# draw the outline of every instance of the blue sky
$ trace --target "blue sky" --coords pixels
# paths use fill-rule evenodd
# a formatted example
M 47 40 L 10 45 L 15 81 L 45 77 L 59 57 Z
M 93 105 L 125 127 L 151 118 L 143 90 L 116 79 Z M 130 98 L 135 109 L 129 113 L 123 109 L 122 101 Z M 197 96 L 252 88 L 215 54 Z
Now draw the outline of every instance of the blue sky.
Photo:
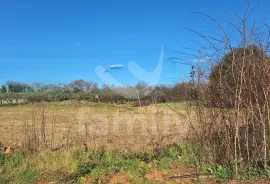
M 48 0 L 44 1 L 30 0 L 12 0 L 6 1 L 0 0 L 0 85 L 11 79 L 12 80 L 29 83 L 33 82 L 50 83 L 67 83 L 75 79 L 82 79 L 94 81 L 102 85 L 103 81 L 96 75 L 95 68 L 100 65 L 106 68 L 113 64 L 124 64 L 124 68 L 120 70 L 112 70 L 110 74 L 123 85 L 133 85 L 139 80 L 129 72 L 127 65 L 130 61 L 134 61 L 147 71 L 152 71 L 158 63 L 163 43 L 164 53 L 164 62 L 159 83 L 173 84 L 186 78 L 191 67 L 167 63 L 165 58 L 178 56 L 173 52 L 187 46 L 192 46 L 192 41 L 197 40 L 196 35 L 182 28 L 185 27 L 209 34 L 215 34 L 212 27 L 195 14 L 190 12 L 203 12 L 211 15 L 220 20 L 224 17 L 215 10 L 226 10 L 233 9 L 241 15 L 245 8 L 245 0 L 206 0 L 202 1 L 194 0 L 185 1 L 175 0 L 140 0 L 136 1 L 130 0 L 123 1 L 85 0 L 72 1 L 68 0 Z M 262 0 L 254 13 L 253 18 L 263 19 L 270 11 L 270 1 Z M 257 1 L 250 0 L 252 5 Z

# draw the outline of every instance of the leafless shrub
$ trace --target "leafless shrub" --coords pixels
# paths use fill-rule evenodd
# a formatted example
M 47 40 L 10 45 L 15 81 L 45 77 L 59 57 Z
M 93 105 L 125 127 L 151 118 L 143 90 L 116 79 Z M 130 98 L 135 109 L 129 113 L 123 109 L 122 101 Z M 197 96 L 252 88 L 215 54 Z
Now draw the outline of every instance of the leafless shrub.
M 221 34 L 219 37 L 206 36 L 196 31 L 190 30 L 206 41 L 205 45 L 201 44 L 200 57 L 207 58 L 207 61 L 202 63 L 195 63 L 197 71 L 194 86 L 198 94 L 196 101 L 196 108 L 197 122 L 192 124 L 197 128 L 193 129 L 191 139 L 197 145 L 202 162 L 211 163 L 211 162 L 225 164 L 233 165 L 235 177 L 238 178 L 240 169 L 251 163 L 257 163 L 262 162 L 265 169 L 267 168 L 269 159 L 270 148 L 268 143 L 270 136 L 270 60 L 267 55 L 270 42 L 269 38 L 270 34 L 268 26 L 262 27 L 257 27 L 253 23 L 249 28 L 248 23 L 249 16 L 255 8 L 249 8 L 249 3 L 247 0 L 246 9 L 243 17 L 234 17 L 230 16 L 226 22 L 232 27 L 232 31 L 239 33 L 237 38 L 230 36 L 230 30 L 226 31 L 222 25 L 216 20 L 210 16 L 202 13 L 197 13 L 212 22 L 213 27 Z

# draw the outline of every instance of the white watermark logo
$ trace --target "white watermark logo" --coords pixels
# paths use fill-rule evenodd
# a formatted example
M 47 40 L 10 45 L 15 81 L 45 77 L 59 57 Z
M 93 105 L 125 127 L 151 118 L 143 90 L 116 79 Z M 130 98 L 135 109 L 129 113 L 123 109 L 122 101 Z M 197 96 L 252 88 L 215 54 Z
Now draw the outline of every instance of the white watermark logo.
M 158 109 L 153 106 L 150 106 L 139 109 L 134 109 L 131 111 L 121 112 L 116 109 L 112 112 L 105 110 L 101 110 L 97 107 L 84 107 L 80 108 L 78 114 L 77 118 L 79 125 L 79 133 L 83 135 L 87 134 L 98 137 L 102 137 L 111 135 L 116 136 L 146 136 L 150 135 L 155 136 L 155 135 L 166 136 L 174 133 L 177 134 L 187 130 L 187 125 L 184 121 L 184 117 L 181 118 L 178 114 L 172 112 L 167 109 Z
M 174 116 L 173 121 L 170 113 L 159 112 L 153 107 L 143 107 L 143 112 L 126 113 L 121 113 L 120 110 L 112 112 L 108 115 L 108 112 L 98 112 L 98 109 L 94 107 L 81 107 L 78 113 L 77 119 L 79 122 L 79 130 L 80 134 L 89 134 L 99 136 L 110 135 L 119 135 L 123 134 L 122 129 L 126 126 L 124 134 L 129 135 L 134 135 L 135 127 L 133 126 L 140 126 L 140 131 L 139 135 L 157 134 L 157 132 L 163 135 L 169 134 L 169 130 L 170 122 L 175 122 L 179 121 L 178 116 Z M 128 68 L 129 72 L 133 75 L 140 81 L 144 81 L 147 85 L 136 86 L 132 87 L 125 87 L 115 78 L 111 75 L 110 70 L 119 69 L 125 66 L 121 64 L 115 64 L 105 69 L 103 66 L 97 66 L 95 70 L 98 76 L 104 84 L 110 84 L 118 87 L 108 86 L 111 90 L 127 99 L 136 99 L 144 97 L 150 94 L 150 92 L 154 89 L 148 86 L 153 87 L 157 85 L 160 79 L 163 65 L 163 46 L 162 46 L 159 60 L 155 68 L 152 72 L 148 72 L 141 67 L 136 62 L 132 61 L 128 63 Z M 157 117 L 158 113 L 163 115 L 161 119 Z M 158 126 L 162 125 L 162 130 L 158 130 Z M 138 134 L 137 130 L 135 134 Z
M 108 84 L 108 87 L 116 93 L 126 98 L 131 99 L 137 98 L 137 96 L 138 90 L 142 92 L 143 92 L 143 96 L 146 96 L 150 94 L 151 90 L 145 86 L 140 86 L 142 87 L 138 89 L 134 88 L 125 88 L 124 85 L 111 75 L 110 70 L 115 69 L 119 69 L 125 66 L 121 64 L 114 64 L 116 65 L 112 65 L 108 68 L 103 68 L 105 67 L 98 65 L 95 69 L 95 71 L 97 75 L 101 80 L 104 84 Z M 130 61 L 128 64 L 128 68 L 129 72 L 139 80 L 144 82 L 149 86 L 153 86 L 157 85 L 160 79 L 163 65 L 163 45 L 162 47 L 159 60 L 155 68 L 152 72 L 148 72 L 146 71 L 134 61 Z M 117 86 L 116 88 L 111 86 Z

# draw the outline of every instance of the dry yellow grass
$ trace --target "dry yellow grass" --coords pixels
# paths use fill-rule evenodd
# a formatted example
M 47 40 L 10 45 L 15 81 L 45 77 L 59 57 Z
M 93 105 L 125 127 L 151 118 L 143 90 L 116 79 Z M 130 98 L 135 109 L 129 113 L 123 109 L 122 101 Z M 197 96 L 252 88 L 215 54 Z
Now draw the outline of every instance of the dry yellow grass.
M 79 104 L 74 102 L 66 104 L 38 104 L 30 106 L 17 107 L 7 106 L 0 107 L 0 141 L 5 145 L 15 147 L 24 147 L 34 149 L 50 148 L 53 149 L 68 149 L 74 147 L 95 148 L 103 146 L 110 148 L 120 149 L 123 151 L 138 150 L 159 145 L 164 145 L 179 141 L 186 136 L 188 129 L 188 123 L 186 119 L 186 113 L 182 106 L 178 104 L 173 106 L 173 110 L 165 105 L 151 106 L 139 108 L 133 108 L 126 106 L 117 106 L 102 104 Z

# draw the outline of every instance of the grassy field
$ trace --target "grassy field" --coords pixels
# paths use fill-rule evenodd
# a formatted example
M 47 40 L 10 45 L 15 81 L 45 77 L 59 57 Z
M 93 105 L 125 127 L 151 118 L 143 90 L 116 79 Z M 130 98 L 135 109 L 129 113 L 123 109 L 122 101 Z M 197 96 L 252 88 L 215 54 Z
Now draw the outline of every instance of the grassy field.
M 81 102 L 63 102 L 59 103 L 43 103 L 24 105 L 0 105 L 0 179 L 0 183 L 36 184 L 75 183 L 82 184 L 95 183 L 99 184 L 104 183 L 116 184 L 123 183 L 127 184 L 194 183 L 226 183 L 231 176 L 230 170 L 226 166 L 216 165 L 203 165 L 194 147 L 183 139 L 189 135 L 190 123 L 194 117 L 194 110 L 180 103 L 151 105 L 146 107 L 134 108 L 129 105 L 121 105 Z M 203 173 L 211 171 L 211 176 L 204 177 L 176 178 L 169 180 L 170 176 Z M 14 153 L 3 154 L 4 149 L 1 145 L 14 147 Z M 262 179 L 261 183 L 266 183 Z M 233 183 L 242 183 L 238 181 Z
M 0 141 L 3 145 L 13 147 L 16 152 L 9 154 L 0 154 L 0 173 L 1 171 L 0 183 L 49 183 L 49 181 L 60 183 L 99 183 L 104 182 L 116 183 L 120 180 L 129 181 L 129 183 L 155 183 L 153 173 L 160 172 L 152 169 L 157 167 L 166 168 L 170 168 L 168 164 L 179 162 L 180 146 L 163 148 L 174 143 L 179 143 L 186 135 L 188 131 L 188 127 L 185 110 L 183 104 L 161 104 L 138 108 L 134 108 L 129 105 L 122 105 L 106 104 L 83 102 L 62 102 L 60 103 L 41 103 L 29 105 L 4 105 L 0 106 Z M 159 180 L 165 180 L 161 174 Z
M 163 104 L 155 106 L 154 105 L 140 108 L 133 108 L 129 105 L 121 105 L 99 104 L 84 102 L 79 103 L 71 102 L 63 102 L 59 103 L 47 103 L 30 105 L 16 106 L 0 106 L 0 141 L 5 145 L 15 147 L 22 147 L 32 149 L 40 149 L 44 148 L 57 149 L 82 148 L 80 147 L 91 148 L 105 147 L 127 151 L 130 150 L 141 150 L 145 148 L 154 147 L 158 144 L 165 145 L 180 141 L 186 135 L 188 128 L 184 107 L 182 104 Z

